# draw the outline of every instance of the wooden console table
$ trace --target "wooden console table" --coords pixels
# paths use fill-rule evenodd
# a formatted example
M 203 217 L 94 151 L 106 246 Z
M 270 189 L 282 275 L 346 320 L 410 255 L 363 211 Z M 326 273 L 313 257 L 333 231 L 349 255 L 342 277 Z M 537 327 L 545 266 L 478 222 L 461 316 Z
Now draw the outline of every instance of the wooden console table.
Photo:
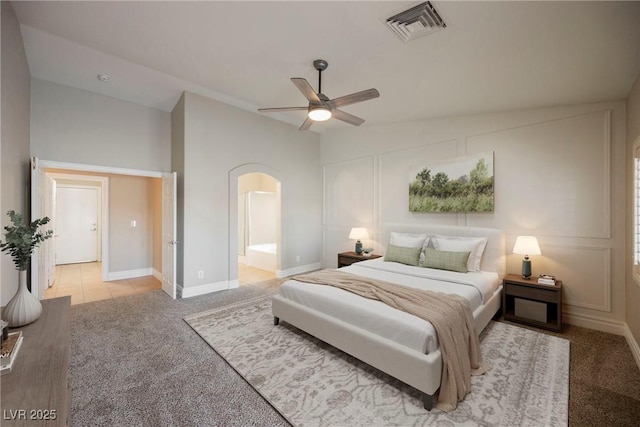
M 70 394 L 68 378 L 70 339 L 70 296 L 58 298 L 41 301 L 43 310 L 38 320 L 21 328 L 11 328 L 10 333 L 21 329 L 23 333 L 23 342 L 11 371 L 0 376 L 1 404 L 0 425 L 5 426 L 70 426 Z

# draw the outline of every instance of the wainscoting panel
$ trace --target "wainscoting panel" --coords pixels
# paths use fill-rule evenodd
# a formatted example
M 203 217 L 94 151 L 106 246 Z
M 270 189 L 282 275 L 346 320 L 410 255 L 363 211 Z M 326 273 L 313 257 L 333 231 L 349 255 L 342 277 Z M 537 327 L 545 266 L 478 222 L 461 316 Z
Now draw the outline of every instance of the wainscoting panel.
M 554 275 L 563 282 L 563 301 L 565 305 L 607 312 L 611 312 L 611 265 L 612 259 L 611 248 L 559 244 L 541 243 L 542 256 L 531 256 L 534 277 L 543 274 L 550 274 Z M 513 244 L 508 242 L 516 239 L 512 235 L 513 239 L 507 238 L 507 245 L 509 254 L 507 258 L 507 268 L 509 273 L 517 273 L 521 272 L 522 255 L 510 254 Z
M 348 227 L 362 227 L 373 222 L 374 206 L 374 161 L 372 156 L 358 159 L 324 165 L 323 170 L 324 202 L 324 214 L 323 221 L 325 225 L 342 225 Z
M 353 242 L 348 239 L 348 229 L 356 223 L 368 228 L 376 253 L 382 253 L 387 243 L 373 236 L 386 222 L 412 226 L 434 224 L 500 228 L 505 231 L 507 243 L 507 269 L 510 274 L 520 272 L 522 256 L 511 254 L 517 235 L 533 235 L 538 237 L 543 255 L 532 257 L 534 274 L 551 273 L 563 280 L 566 320 L 603 330 L 617 329 L 624 316 L 624 291 L 625 207 L 625 104 L 614 102 L 429 120 L 359 129 L 359 133 L 339 132 L 323 134 L 323 158 L 332 160 L 324 165 L 324 262 L 333 267 L 338 251 L 352 250 Z M 408 183 L 429 162 L 489 151 L 494 151 L 495 208 L 493 213 L 410 213 L 408 206 Z M 353 182 L 373 172 L 372 186 Z M 357 153 L 370 154 L 366 159 L 352 159 Z M 341 148 L 349 144 L 348 153 Z
M 530 234 L 562 237 L 611 238 L 610 221 L 611 198 L 610 193 L 610 111 L 607 110 L 539 123 L 467 138 L 467 147 L 469 154 L 493 150 L 495 154 L 495 211 L 491 221 L 505 230 L 530 230 Z M 486 226 L 485 218 L 469 214 L 468 225 Z
M 611 248 L 577 246 L 573 247 L 546 244 L 544 254 L 549 271 L 563 281 L 563 302 L 568 305 L 607 312 L 611 312 Z

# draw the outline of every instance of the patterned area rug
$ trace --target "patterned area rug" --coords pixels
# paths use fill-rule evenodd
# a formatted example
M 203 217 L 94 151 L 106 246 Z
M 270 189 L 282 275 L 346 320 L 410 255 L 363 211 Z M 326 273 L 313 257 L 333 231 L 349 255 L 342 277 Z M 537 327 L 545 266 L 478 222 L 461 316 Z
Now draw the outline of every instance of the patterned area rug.
M 435 409 L 429 413 L 421 405 L 421 395 L 418 391 L 303 332 L 283 322 L 274 327 L 269 297 L 259 297 L 250 300 L 185 317 L 185 321 L 219 354 L 286 418 L 295 426 L 392 426 L 440 426 L 459 425 L 490 426 L 560 426 L 568 424 L 569 341 L 503 323 L 491 322 L 480 336 L 483 356 L 491 369 L 487 374 L 472 378 L 472 391 L 454 412 L 445 413 Z

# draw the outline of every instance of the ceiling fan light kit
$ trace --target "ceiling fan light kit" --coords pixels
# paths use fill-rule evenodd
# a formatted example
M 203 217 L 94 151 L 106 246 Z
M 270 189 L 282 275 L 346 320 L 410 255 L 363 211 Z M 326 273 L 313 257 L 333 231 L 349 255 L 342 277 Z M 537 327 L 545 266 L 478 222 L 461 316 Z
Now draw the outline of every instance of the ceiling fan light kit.
M 309 102 L 308 107 L 292 107 L 262 108 L 257 110 L 260 112 L 278 112 L 307 110 L 307 117 L 298 130 L 307 130 L 315 121 L 325 121 L 333 117 L 344 122 L 357 126 L 365 122 L 363 119 L 340 110 L 339 108 L 348 105 L 369 100 L 380 96 L 378 91 L 374 88 L 344 96 L 338 98 L 330 99 L 322 93 L 321 78 L 321 74 L 328 66 L 328 62 L 322 59 L 318 59 L 312 62 L 315 69 L 319 72 L 318 83 L 318 92 L 315 92 L 306 79 L 302 78 L 291 78 L 291 80 Z
M 325 121 L 331 118 L 332 116 L 331 110 L 323 106 L 316 107 L 310 107 L 308 114 L 309 118 L 314 121 Z

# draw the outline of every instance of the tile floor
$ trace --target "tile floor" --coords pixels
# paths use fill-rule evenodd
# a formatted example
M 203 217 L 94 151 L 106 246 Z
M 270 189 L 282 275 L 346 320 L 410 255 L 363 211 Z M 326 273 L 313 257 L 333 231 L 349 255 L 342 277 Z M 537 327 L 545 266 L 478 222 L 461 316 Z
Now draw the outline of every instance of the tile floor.
M 45 290 L 45 299 L 71 295 L 71 305 L 119 297 L 161 288 L 161 283 L 154 276 L 149 276 L 106 282 L 102 281 L 101 263 L 93 262 L 92 263 L 70 264 L 57 266 L 55 270 L 53 286 Z
M 124 296 L 155 289 L 161 289 L 161 284 L 155 277 L 150 276 L 106 282 L 102 281 L 101 263 L 95 262 L 91 263 L 71 264 L 56 266 L 53 286 L 45 290 L 45 300 L 62 296 L 71 296 L 72 305 Z M 275 278 L 275 273 L 239 264 L 238 269 L 239 284 L 242 286 Z
M 238 275 L 239 285 L 241 286 L 253 283 L 274 279 L 275 277 L 275 273 L 271 272 L 248 266 L 242 263 L 238 263 Z

